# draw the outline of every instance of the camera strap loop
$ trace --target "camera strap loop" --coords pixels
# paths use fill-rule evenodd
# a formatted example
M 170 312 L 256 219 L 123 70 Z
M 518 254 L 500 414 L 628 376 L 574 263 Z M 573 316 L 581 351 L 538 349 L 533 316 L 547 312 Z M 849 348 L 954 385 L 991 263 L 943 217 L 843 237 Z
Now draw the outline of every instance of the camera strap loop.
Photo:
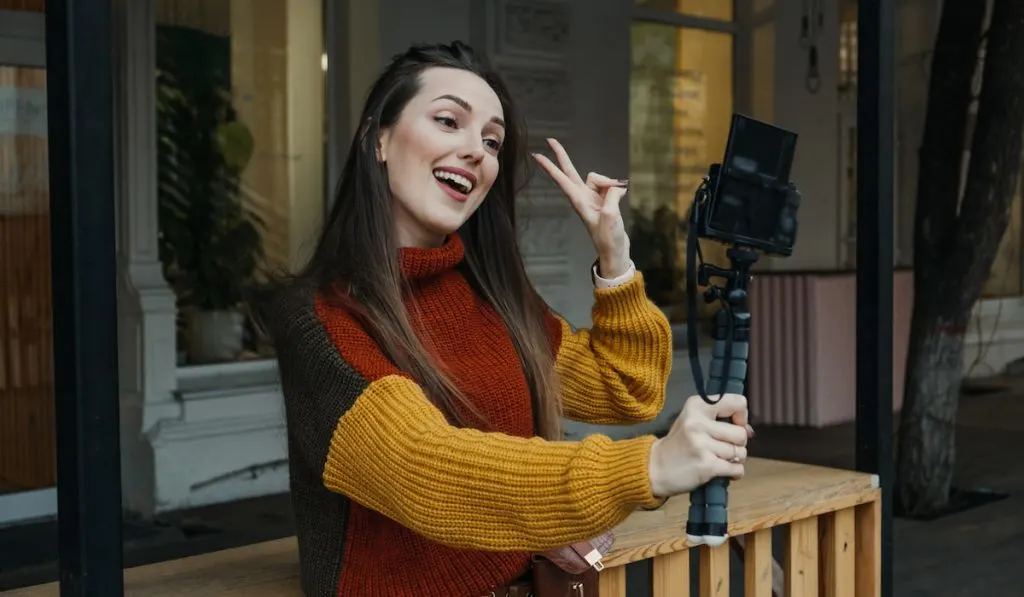
M 689 358 L 695 385 L 698 393 L 704 401 L 710 404 L 717 402 L 726 391 L 728 375 L 722 375 L 719 381 L 718 400 L 711 400 L 707 394 L 699 358 L 698 343 L 697 295 L 698 291 L 697 273 L 704 261 L 700 252 L 697 224 L 704 197 L 698 192 L 698 200 L 693 203 L 690 225 L 687 235 L 687 282 L 686 286 L 687 304 L 687 329 Z M 728 372 L 732 358 L 733 339 L 734 333 L 732 307 L 719 293 L 718 298 L 727 315 L 728 325 L 728 334 L 725 340 L 723 364 L 724 371 Z

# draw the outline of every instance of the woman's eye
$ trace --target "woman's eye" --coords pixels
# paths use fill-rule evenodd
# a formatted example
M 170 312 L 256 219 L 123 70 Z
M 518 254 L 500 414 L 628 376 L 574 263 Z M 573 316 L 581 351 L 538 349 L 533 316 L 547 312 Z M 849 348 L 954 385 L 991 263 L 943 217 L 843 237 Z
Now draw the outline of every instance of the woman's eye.
M 456 128 L 456 122 L 454 118 L 445 116 L 440 116 L 435 118 L 435 121 L 444 126 L 452 128 Z
M 494 139 L 485 139 L 484 142 L 495 151 L 500 150 L 501 146 L 501 141 Z

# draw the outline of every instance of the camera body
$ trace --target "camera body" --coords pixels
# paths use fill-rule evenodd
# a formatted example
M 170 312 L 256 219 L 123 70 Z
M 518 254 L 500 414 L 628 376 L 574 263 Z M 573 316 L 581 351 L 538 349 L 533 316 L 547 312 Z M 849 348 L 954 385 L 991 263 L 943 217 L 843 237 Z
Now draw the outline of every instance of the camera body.
M 726 244 L 751 248 L 769 255 L 785 257 L 792 254 L 797 232 L 797 215 L 802 195 L 789 178 L 797 140 L 796 134 L 736 113 L 733 118 L 723 164 L 712 164 L 705 182 L 697 194 L 692 224 L 698 237 L 716 240 Z

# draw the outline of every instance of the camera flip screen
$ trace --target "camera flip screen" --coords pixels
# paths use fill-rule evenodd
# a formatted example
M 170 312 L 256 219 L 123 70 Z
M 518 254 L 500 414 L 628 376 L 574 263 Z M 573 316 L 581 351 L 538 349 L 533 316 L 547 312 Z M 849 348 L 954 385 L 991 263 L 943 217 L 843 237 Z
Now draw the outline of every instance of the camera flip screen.
M 794 157 L 797 138 L 795 133 L 738 114 L 733 116 L 730 134 L 722 167 L 713 170 L 710 202 L 705 224 L 700 231 L 701 235 L 731 244 L 747 245 L 772 254 L 789 254 L 795 230 L 795 210 L 800 199 L 790 188 L 789 176 Z

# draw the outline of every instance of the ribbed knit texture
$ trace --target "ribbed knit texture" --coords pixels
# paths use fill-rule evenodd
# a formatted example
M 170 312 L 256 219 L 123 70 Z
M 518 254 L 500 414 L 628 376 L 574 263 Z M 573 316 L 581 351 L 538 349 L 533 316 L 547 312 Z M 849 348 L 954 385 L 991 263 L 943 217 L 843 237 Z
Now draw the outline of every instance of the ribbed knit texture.
M 659 504 L 649 491 L 648 458 L 653 436 L 617 441 L 598 434 L 577 442 L 553 442 L 531 437 L 534 426 L 529 391 L 508 332 L 493 309 L 477 296 L 457 268 L 464 255 L 460 237 L 454 236 L 439 249 L 402 249 L 400 265 L 415 288 L 407 303 L 417 334 L 495 431 L 453 428 L 412 379 L 386 359 L 362 327 L 343 308 L 311 296 L 303 308 L 283 307 L 275 327 L 288 412 L 292 467 L 322 468 L 315 487 L 312 474 L 292 474 L 305 590 L 311 595 L 408 596 L 480 596 L 526 572 L 530 553 L 596 536 L 618 524 L 635 509 Z M 597 290 L 592 329 L 574 331 L 555 313 L 547 321 L 568 418 L 608 424 L 650 420 L 661 410 L 671 359 L 671 335 L 665 316 L 645 298 L 641 275 L 618 289 Z M 322 350 L 323 338 L 329 339 L 333 356 L 308 353 Z M 322 537 L 337 535 L 343 528 L 342 544 L 334 545 Z M 322 577 L 334 573 L 336 583 Z

